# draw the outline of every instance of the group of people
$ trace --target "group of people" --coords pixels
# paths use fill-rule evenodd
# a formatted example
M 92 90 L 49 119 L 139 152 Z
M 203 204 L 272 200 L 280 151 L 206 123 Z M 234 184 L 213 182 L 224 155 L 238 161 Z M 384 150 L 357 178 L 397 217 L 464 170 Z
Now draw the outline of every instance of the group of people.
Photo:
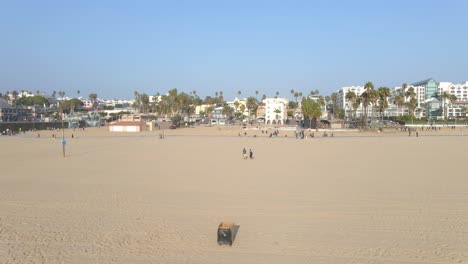
M 243 158 L 246 159 L 249 157 L 251 159 L 253 159 L 253 152 L 250 148 L 249 151 L 249 155 L 247 155 L 247 152 L 245 148 L 243 148 Z

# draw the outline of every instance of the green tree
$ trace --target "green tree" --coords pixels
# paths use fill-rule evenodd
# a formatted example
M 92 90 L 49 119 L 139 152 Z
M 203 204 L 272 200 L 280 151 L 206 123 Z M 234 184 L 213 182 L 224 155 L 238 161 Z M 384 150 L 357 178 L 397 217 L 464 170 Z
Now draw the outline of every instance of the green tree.
M 403 96 L 403 95 L 400 94 L 400 95 L 395 96 L 394 102 L 398 109 L 398 113 L 400 113 L 401 108 L 405 105 L 405 100 Z
M 222 111 L 223 115 L 225 115 L 228 120 L 232 120 L 233 116 L 234 116 L 234 112 L 232 107 L 231 107 L 226 104 L 225 106 L 224 104 Z
M 317 102 L 318 102 L 321 108 L 322 109 L 326 104 L 324 97 L 320 95 L 318 98 Z
M 97 93 L 90 93 L 92 94 L 88 94 L 90 95 L 88 96 L 92 104 L 93 111 L 94 110 L 95 110 L 97 106 Z
M 365 90 L 361 95 L 361 102 L 363 106 L 364 110 L 364 122 L 367 127 L 368 113 L 368 108 L 371 103 L 373 95 L 374 86 L 372 82 L 368 81 L 364 86 L 364 90 Z
M 34 95 L 36 96 L 28 97 L 22 97 L 17 100 L 17 105 L 28 106 L 42 106 L 44 105 L 49 106 L 49 104 L 48 100 L 44 97 L 39 95 Z
M 404 95 L 406 99 L 406 105 L 408 109 L 408 112 L 410 116 L 414 116 L 414 112 L 417 106 L 417 103 L 416 94 L 413 87 L 408 87 L 410 88 L 407 88 Z
M 288 104 L 288 108 L 291 109 L 296 109 L 298 107 L 298 103 L 294 101 L 289 101 Z
M 305 118 L 309 119 L 310 125 L 309 123 L 309 127 L 312 127 L 312 120 L 314 119 L 317 124 L 318 120 L 321 116 L 322 112 L 319 103 L 314 100 L 310 98 L 303 98 L 301 103 L 301 107 L 303 115 Z M 315 127 L 318 128 L 318 126 Z
M 354 118 L 356 113 L 357 108 L 357 106 L 355 110 L 354 108 L 354 105 L 357 100 L 357 96 L 355 92 L 353 91 L 349 91 L 345 96 L 346 101 L 349 102 L 350 105 L 349 106 L 353 108 L 354 112 Z
M 254 97 L 248 97 L 246 103 L 247 108 L 249 112 L 249 122 L 253 114 L 254 112 L 255 114 L 258 107 L 258 103 L 256 98 Z
M 13 101 L 13 105 L 16 106 L 16 100 L 18 99 L 18 95 L 19 95 L 17 91 L 15 89 L 12 93 Z
M 382 121 L 383 119 L 384 114 L 383 114 L 388 107 L 388 99 L 390 96 L 391 95 L 390 90 L 388 87 L 379 87 L 378 92 L 379 101 L 378 104 L 378 109 L 380 113 Z
M 332 93 L 330 97 L 330 99 L 332 103 L 333 109 L 336 109 L 337 108 L 337 104 L 338 98 L 337 93 Z
M 238 108 L 240 108 L 240 112 L 242 115 L 242 119 L 244 119 L 244 115 L 245 111 L 246 108 L 244 104 L 243 104 Z
M 147 113 L 149 109 L 150 102 L 149 101 L 149 96 L 145 93 L 141 94 L 140 95 L 140 101 L 143 111 L 143 113 Z

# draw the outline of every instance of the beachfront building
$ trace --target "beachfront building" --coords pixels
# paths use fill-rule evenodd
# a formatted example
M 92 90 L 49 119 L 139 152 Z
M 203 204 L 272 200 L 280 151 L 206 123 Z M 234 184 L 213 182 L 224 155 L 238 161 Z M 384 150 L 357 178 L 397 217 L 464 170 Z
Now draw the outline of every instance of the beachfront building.
M 266 107 L 265 103 L 261 102 L 258 105 L 256 112 L 257 122 L 263 122 L 265 121 Z
M 0 122 L 19 121 L 24 121 L 31 120 L 32 116 L 32 109 L 23 107 L 16 107 L 12 106 L 5 100 L 1 98 L 0 99 Z
M 13 107 L 5 100 L 1 98 L 0 99 L 0 122 L 7 121 L 9 121 L 13 115 L 16 115 L 14 107 Z
M 265 105 L 265 124 L 284 124 L 287 118 L 287 108 L 289 101 L 287 98 L 267 98 L 262 101 Z
M 119 121 L 110 124 L 109 129 L 110 132 L 136 132 L 149 131 L 153 131 L 155 125 L 153 121 L 151 121 L 152 117 L 150 115 L 140 114 L 130 114 L 128 115 L 122 115 Z
M 223 114 L 223 107 L 217 107 L 213 109 L 211 117 L 211 124 L 214 125 L 225 125 L 226 123 L 226 115 Z
M 230 101 L 226 102 L 229 107 L 233 108 L 235 113 L 239 113 L 243 118 L 241 119 L 244 119 L 244 117 L 248 117 L 249 115 L 249 111 L 247 108 L 247 99 L 245 98 L 242 99 L 236 98 L 232 101 Z
M 137 132 L 148 131 L 150 130 L 148 125 L 144 122 L 134 121 L 120 121 L 109 125 L 109 131 L 112 132 Z
M 462 116 L 468 100 L 468 82 L 461 84 L 454 84 L 447 82 L 443 82 L 439 83 L 433 79 L 427 79 L 422 81 L 416 82 L 406 86 L 406 88 L 399 86 L 390 90 L 390 96 L 388 99 L 388 107 L 383 114 L 386 117 L 407 115 L 409 113 L 407 105 L 411 98 L 407 94 L 410 89 L 413 89 L 417 103 L 414 115 L 418 118 L 428 117 L 430 119 L 439 119 L 445 116 L 450 117 Z M 346 100 L 346 94 L 352 90 L 358 98 L 365 91 L 363 86 L 348 86 L 342 88 L 336 92 L 337 96 L 337 106 L 344 109 L 346 118 L 354 117 L 362 117 L 364 114 L 364 109 L 361 103 L 356 109 L 353 108 L 352 103 Z M 444 91 L 457 96 L 458 101 L 449 103 L 446 98 L 440 98 Z M 401 95 L 402 102 L 398 104 L 396 98 Z
M 416 98 L 418 102 L 418 109 L 420 109 L 418 118 L 422 117 L 426 117 L 429 119 L 440 118 L 444 115 L 441 110 L 441 103 L 438 98 L 440 94 L 439 85 L 440 84 L 431 78 L 419 82 L 413 83 L 407 88 L 413 87 L 414 91 L 416 94 Z
M 463 118 L 467 116 L 466 113 L 468 105 L 468 81 L 460 84 L 454 84 L 450 82 L 441 82 L 439 85 L 439 94 L 443 94 L 446 93 L 452 96 L 456 96 L 456 100 L 452 101 L 449 99 L 442 96 L 441 100 L 442 102 L 442 110 L 445 118 L 451 119 L 456 118 Z
M 354 92 L 358 98 L 365 91 L 363 86 L 346 86 L 336 91 L 337 97 L 337 107 L 345 110 L 345 116 L 346 118 L 350 118 L 354 116 L 359 117 L 363 116 L 364 112 L 363 108 L 361 104 L 359 106 L 356 110 L 353 107 L 352 102 L 346 100 L 346 95 L 350 92 Z

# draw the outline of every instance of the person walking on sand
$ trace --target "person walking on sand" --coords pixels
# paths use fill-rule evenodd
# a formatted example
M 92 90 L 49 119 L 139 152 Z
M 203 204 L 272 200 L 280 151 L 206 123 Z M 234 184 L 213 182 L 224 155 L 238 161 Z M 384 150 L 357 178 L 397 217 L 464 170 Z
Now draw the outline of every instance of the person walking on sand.
M 246 159 L 247 159 L 247 152 L 245 148 L 243 148 L 243 158 Z
M 253 159 L 253 152 L 250 148 L 249 150 L 249 155 L 250 159 Z

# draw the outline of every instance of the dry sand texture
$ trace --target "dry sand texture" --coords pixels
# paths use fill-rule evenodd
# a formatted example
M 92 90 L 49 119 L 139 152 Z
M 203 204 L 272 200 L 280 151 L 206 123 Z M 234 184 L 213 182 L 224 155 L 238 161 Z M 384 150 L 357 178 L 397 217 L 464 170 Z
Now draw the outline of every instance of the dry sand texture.
M 313 140 L 298 140 L 291 138 L 237 137 L 238 130 L 216 130 L 205 128 L 168 131 L 166 139 L 161 140 L 153 133 L 121 136 L 99 129 L 76 132 L 77 137 L 68 140 L 67 157 L 62 159 L 60 142 L 43 133 L 40 139 L 31 134 L 17 137 L 0 137 L 0 166 L 0 263 L 396 263 L 468 263 L 468 176 L 466 164 L 468 137 L 451 136 L 419 137 L 349 137 L 322 138 Z M 219 247 L 216 242 L 216 229 L 220 221 L 232 221 L 241 226 L 233 247 Z M 242 160 L 242 147 L 254 150 L 255 160 Z

